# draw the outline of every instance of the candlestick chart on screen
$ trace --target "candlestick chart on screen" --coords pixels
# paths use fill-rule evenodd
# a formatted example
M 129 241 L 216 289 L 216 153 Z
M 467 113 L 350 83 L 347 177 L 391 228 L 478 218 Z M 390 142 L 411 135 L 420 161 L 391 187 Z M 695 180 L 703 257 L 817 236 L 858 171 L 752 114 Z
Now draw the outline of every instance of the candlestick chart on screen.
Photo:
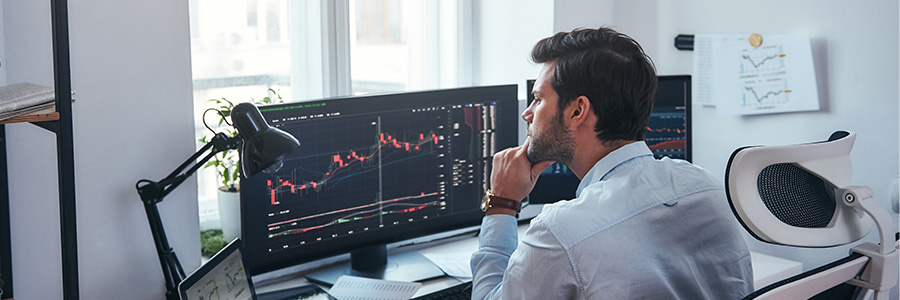
M 490 116 L 483 107 L 460 107 L 429 108 L 414 112 L 344 115 L 310 121 L 286 124 L 279 128 L 294 134 L 301 142 L 300 150 L 287 159 L 282 169 L 266 179 L 265 195 L 254 199 L 265 199 L 269 207 L 267 229 L 271 252 L 369 231 L 386 229 L 394 225 L 410 223 L 451 214 L 457 208 L 448 198 L 466 189 L 474 191 L 483 187 L 479 184 L 488 172 L 484 162 L 493 155 L 491 146 Z
M 648 124 L 645 129 L 645 141 L 656 158 L 667 157 L 681 159 L 686 159 L 686 151 L 687 147 L 686 140 L 686 121 L 683 110 L 679 111 L 669 108 L 656 108 L 651 115 Z

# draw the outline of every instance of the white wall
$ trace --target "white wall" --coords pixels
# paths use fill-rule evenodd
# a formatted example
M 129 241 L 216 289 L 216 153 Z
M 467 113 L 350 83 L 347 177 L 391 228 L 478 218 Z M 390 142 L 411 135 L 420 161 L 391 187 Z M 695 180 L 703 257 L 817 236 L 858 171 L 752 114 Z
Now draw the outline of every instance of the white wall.
M 898 1 L 778 1 L 774 0 L 744 1 L 684 0 L 680 1 L 632 0 L 628 1 L 600 1 L 613 9 L 612 20 L 576 24 L 582 26 L 608 25 L 635 38 L 652 57 L 660 74 L 692 74 L 692 52 L 676 50 L 673 45 L 674 37 L 679 34 L 724 33 L 808 34 L 811 40 L 822 109 L 815 112 L 789 113 L 753 116 L 718 116 L 714 108 L 694 106 L 693 123 L 693 154 L 695 163 L 705 168 L 723 180 L 727 160 L 734 149 L 748 145 L 785 145 L 825 140 L 834 130 L 854 130 L 858 135 L 851 157 L 853 164 L 853 184 L 870 186 L 887 209 L 890 205 L 891 185 L 898 178 L 898 134 L 898 80 L 898 39 Z M 746 235 L 751 250 L 776 255 L 803 262 L 806 270 L 846 255 L 849 247 L 821 249 L 802 249 L 764 244 Z M 608 15 L 595 0 L 579 0 L 556 6 L 555 19 L 591 14 L 583 8 L 593 8 L 596 15 Z M 565 28 L 555 27 L 555 31 L 568 31 L 576 26 Z M 877 241 L 873 233 L 866 240 Z M 893 213 L 896 231 L 897 213 Z
M 478 15 L 474 17 L 477 44 L 474 73 L 475 77 L 474 84 L 479 85 L 519 84 L 519 99 L 525 99 L 525 80 L 536 78 L 539 70 L 539 65 L 531 63 L 530 54 L 532 48 L 537 41 L 553 34 L 553 16 L 554 4 L 552 0 L 490 1 L 476 1 Z
M 610 1 L 554 1 L 553 33 L 567 31 L 577 28 L 595 28 L 604 24 L 608 24 L 613 20 L 614 12 L 614 3 Z
M 5 86 L 7 81 L 6 78 L 6 67 L 2 64 L 6 63 L 5 47 L 0 47 L 0 86 Z M 0 22 L 0 45 L 3 45 L 4 37 L 3 22 Z M 3 14 L 3 5 L 0 1 L 0 16 L 4 15 Z
M 69 2 L 69 17 L 73 87 L 77 92 L 73 106 L 80 295 L 82 299 L 162 299 L 163 279 L 143 207 L 133 185 L 141 178 L 159 180 L 194 152 L 189 43 L 188 10 L 186 1 L 95 0 Z M 7 125 L 13 270 L 15 299 L 62 299 L 61 279 L 55 139 L 53 134 L 30 124 Z M 49 86 L 53 82 L 49 1 L 4 1 L 2 13 L 6 56 L 3 62 L 9 83 L 28 81 Z M 199 228 L 197 216 L 196 183 L 192 178 L 158 205 L 171 242 L 187 272 L 199 266 Z

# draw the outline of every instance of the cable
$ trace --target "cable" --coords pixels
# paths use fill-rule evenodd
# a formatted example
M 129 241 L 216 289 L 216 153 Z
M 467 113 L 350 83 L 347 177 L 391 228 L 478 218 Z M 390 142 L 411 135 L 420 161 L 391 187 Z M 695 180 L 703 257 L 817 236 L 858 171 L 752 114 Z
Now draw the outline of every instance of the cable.
M 216 134 L 216 131 L 211 128 L 207 123 L 205 117 L 207 112 L 212 111 L 216 111 L 222 118 L 222 119 L 227 125 L 232 126 L 232 125 L 228 120 L 224 113 L 217 109 L 213 108 L 208 108 L 210 109 L 205 110 L 202 116 L 202 119 L 204 126 L 214 134 Z

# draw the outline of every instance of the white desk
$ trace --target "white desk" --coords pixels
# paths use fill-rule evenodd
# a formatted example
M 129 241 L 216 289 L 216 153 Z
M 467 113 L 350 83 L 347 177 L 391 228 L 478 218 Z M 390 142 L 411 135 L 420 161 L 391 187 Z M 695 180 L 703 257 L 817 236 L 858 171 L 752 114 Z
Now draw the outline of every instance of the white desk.
M 802 263 L 759 253 L 751 252 L 752 265 L 754 276 L 754 289 L 758 289 L 767 285 L 797 274 L 802 273 Z M 443 240 L 393 249 L 389 253 L 408 251 L 418 251 L 423 254 L 466 253 L 472 254 L 477 248 L 479 242 L 473 233 L 465 236 L 451 238 Z M 319 268 L 312 268 L 279 278 L 257 283 L 256 288 L 257 293 L 285 289 L 301 285 L 308 284 L 303 275 Z M 423 282 L 422 288 L 416 293 L 415 297 L 423 295 L 455 285 L 463 281 L 449 276 L 445 276 Z M 528 222 L 518 226 L 519 235 L 522 236 L 528 227 Z M 332 264 L 320 267 L 332 266 Z
M 757 290 L 768 285 L 795 275 L 801 273 L 803 269 L 802 263 L 795 261 L 768 255 L 750 251 L 751 257 L 754 280 L 754 289 Z

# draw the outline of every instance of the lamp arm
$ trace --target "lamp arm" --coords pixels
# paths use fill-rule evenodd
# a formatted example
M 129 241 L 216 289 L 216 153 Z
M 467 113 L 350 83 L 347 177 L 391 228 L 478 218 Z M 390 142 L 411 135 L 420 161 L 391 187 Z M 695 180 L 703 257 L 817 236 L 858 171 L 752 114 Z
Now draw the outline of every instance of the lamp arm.
M 211 140 L 180 165 L 166 177 L 156 182 L 144 179 L 140 180 L 136 185 L 139 194 L 143 202 L 151 202 L 156 203 L 161 202 L 163 198 L 176 188 L 219 152 L 236 149 L 240 146 L 240 138 L 237 136 L 228 138 L 224 133 L 217 133 Z M 212 151 L 199 161 L 195 160 L 212 148 Z M 192 167 L 185 171 L 188 166 Z
M 137 190 L 145 207 L 149 224 L 166 283 L 166 298 L 170 300 L 176 300 L 180 297 L 177 292 L 177 286 L 186 276 L 173 248 L 169 245 L 156 203 L 162 202 L 163 198 L 180 185 L 215 155 L 220 152 L 238 148 L 241 142 L 238 136 L 228 138 L 224 133 L 217 133 L 212 140 L 195 153 L 165 178 L 156 182 L 144 179 L 138 181 L 136 185 Z M 206 152 L 210 152 L 199 161 L 195 161 Z M 189 166 L 191 167 L 184 171 Z

